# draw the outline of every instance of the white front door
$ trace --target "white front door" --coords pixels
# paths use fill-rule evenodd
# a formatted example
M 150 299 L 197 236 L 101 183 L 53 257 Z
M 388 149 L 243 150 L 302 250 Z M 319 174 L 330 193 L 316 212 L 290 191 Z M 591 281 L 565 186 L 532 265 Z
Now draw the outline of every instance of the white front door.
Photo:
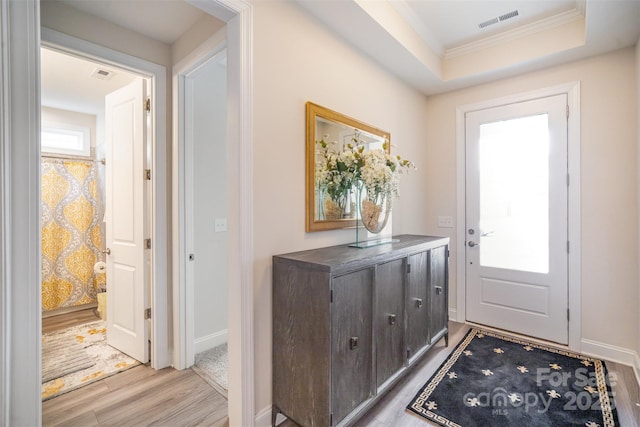
M 149 359 L 149 321 L 145 320 L 144 311 L 148 306 L 147 283 L 148 277 L 145 260 L 145 251 L 146 187 L 144 177 L 146 145 L 146 120 L 144 108 L 145 92 L 145 81 L 138 77 L 133 83 L 110 94 L 105 98 L 106 169 L 106 238 L 108 251 L 107 260 L 107 343 L 145 364 Z
M 567 96 L 564 94 L 471 112 L 466 115 L 466 311 L 466 320 L 564 344 L 568 344 L 568 235 L 567 114 Z

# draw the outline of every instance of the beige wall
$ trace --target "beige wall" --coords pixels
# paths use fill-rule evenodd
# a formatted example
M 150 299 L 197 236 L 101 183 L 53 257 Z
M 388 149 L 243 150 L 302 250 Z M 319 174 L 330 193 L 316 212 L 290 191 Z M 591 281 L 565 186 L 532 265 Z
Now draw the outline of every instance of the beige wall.
M 420 187 L 426 178 L 426 146 L 424 113 L 427 99 L 384 71 L 333 35 L 305 13 L 293 2 L 254 2 L 254 254 L 255 306 L 256 408 L 258 412 L 271 405 L 271 257 L 276 254 L 354 241 L 356 233 L 352 230 L 305 233 L 305 102 L 311 101 L 389 131 L 395 152 L 416 161 L 420 170 L 404 178 L 401 183 L 401 195 L 394 209 L 394 232 L 419 231 L 402 223 L 419 223 L 412 218 L 423 215 L 428 201 Z
M 456 210 L 456 107 L 508 95 L 576 81 L 581 81 L 581 210 L 582 338 L 634 350 L 637 342 L 638 280 L 638 251 L 637 110 L 635 86 L 635 52 L 630 48 L 608 54 L 451 93 L 430 97 L 426 111 L 428 150 L 426 167 L 429 179 L 424 182 L 428 198 L 425 218 L 428 232 L 439 232 L 434 227 L 438 214 L 454 215 Z M 451 279 L 450 306 L 456 307 L 455 244 L 451 258 Z M 451 237 L 455 240 L 455 230 L 451 230 Z

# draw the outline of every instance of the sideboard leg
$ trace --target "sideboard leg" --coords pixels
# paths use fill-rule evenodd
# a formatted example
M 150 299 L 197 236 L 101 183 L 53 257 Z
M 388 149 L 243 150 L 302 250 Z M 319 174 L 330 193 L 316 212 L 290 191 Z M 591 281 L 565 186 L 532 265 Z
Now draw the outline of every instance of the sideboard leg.
M 448 347 L 449 337 L 449 335 L 448 330 L 445 334 L 444 339 L 445 337 L 445 347 Z

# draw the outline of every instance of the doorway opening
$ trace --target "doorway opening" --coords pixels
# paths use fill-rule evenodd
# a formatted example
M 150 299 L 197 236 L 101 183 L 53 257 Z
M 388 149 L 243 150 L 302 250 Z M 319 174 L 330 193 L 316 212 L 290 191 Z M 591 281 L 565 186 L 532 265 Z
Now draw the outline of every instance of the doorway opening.
M 139 288 L 137 296 L 146 307 L 151 287 L 148 272 L 150 255 L 141 242 L 135 250 L 139 265 L 125 265 L 129 271 L 140 269 L 139 283 L 127 283 L 127 275 L 118 274 L 114 241 L 114 230 L 136 230 L 141 235 L 149 235 L 149 201 L 143 184 L 137 192 L 132 191 L 133 180 L 126 180 L 126 170 L 138 170 L 142 174 L 152 140 L 143 136 L 149 123 L 141 114 L 136 115 L 141 137 L 136 168 L 122 152 L 132 151 L 131 141 L 113 134 L 127 119 L 119 116 L 114 127 L 112 106 L 114 97 L 128 96 L 133 88 L 150 87 L 150 79 L 119 67 L 45 46 L 41 50 L 41 105 L 42 129 L 41 190 L 43 361 L 43 399 L 47 399 L 148 361 L 149 351 L 148 322 L 142 309 L 133 312 L 132 295 L 122 295 L 120 281 L 128 288 Z M 123 317 L 143 331 L 136 338 L 136 349 L 116 334 L 126 326 Z M 118 216 L 118 212 L 130 212 L 135 204 L 144 216 L 135 224 L 133 218 Z M 138 101 L 141 113 L 143 100 L 141 96 Z
M 187 309 L 185 315 L 185 367 L 190 367 L 224 396 L 228 397 L 228 271 L 229 247 L 227 222 L 229 209 L 227 151 L 227 52 L 224 44 L 220 44 L 203 56 L 188 66 L 184 73 L 178 75 L 179 118 L 177 128 L 184 156 L 178 160 L 179 168 L 178 172 L 184 179 L 179 191 L 184 203 L 179 211 L 185 232 L 179 237 L 186 250 L 185 284 Z

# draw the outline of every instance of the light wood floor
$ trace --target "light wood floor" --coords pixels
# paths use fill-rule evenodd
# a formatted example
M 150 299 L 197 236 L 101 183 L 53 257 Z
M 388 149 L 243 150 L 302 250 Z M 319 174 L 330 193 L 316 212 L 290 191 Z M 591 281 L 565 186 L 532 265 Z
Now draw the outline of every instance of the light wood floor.
M 42 406 L 43 426 L 169 426 L 173 427 L 188 426 L 210 426 L 221 427 L 228 426 L 227 400 L 190 369 L 180 371 L 170 368 L 157 371 L 148 366 L 141 365 L 44 402 Z M 67 327 L 96 320 L 92 309 L 43 319 L 43 332 L 53 331 Z
M 423 427 L 431 425 L 436 425 L 406 411 L 405 408 L 420 389 L 453 350 L 457 344 L 464 336 L 470 327 L 461 323 L 449 322 L 450 333 L 449 340 L 449 347 L 444 347 L 444 339 L 433 347 L 412 373 L 403 379 L 378 402 L 367 415 L 357 422 L 353 427 Z M 640 420 L 640 407 L 635 403 L 640 402 L 640 390 L 634 374 L 632 368 L 613 362 L 607 362 L 607 366 L 610 372 L 616 374 L 617 382 L 613 388 L 621 427 L 637 427 Z M 277 427 L 297 427 L 296 423 L 286 420 Z
M 42 334 L 52 332 L 74 326 L 92 322 L 100 319 L 100 317 L 96 314 L 94 309 L 85 309 L 45 318 L 42 320 Z
M 147 366 L 140 366 L 47 401 L 43 403 L 43 426 L 147 425 L 180 427 L 196 425 L 222 427 L 228 425 L 226 400 L 191 370 L 178 371 L 170 368 L 156 371 Z M 407 404 L 446 358 L 470 327 L 466 325 L 450 322 L 450 346 L 445 348 L 443 339 L 436 345 L 414 371 L 399 383 L 362 419 L 356 423 L 356 427 L 424 427 L 430 423 L 405 411 Z M 614 362 L 606 362 L 610 373 L 615 374 L 617 380 L 613 387 L 621 427 L 638 427 L 640 420 L 640 389 L 631 368 Z M 279 427 L 296 427 L 295 423 L 286 419 Z M 49 321 L 45 319 L 42 330 Z

